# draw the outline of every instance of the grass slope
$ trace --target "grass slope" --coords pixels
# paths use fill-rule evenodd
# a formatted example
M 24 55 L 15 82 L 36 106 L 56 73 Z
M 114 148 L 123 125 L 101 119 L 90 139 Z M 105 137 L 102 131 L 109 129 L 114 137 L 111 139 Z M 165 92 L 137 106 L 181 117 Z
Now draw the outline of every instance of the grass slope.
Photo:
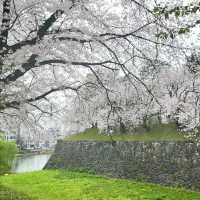
M 186 140 L 186 139 L 182 133 L 177 132 L 176 128 L 174 124 L 164 124 L 159 127 L 152 128 L 149 132 L 143 133 L 127 134 L 121 135 L 123 134 L 113 134 L 112 139 L 116 141 L 181 141 Z M 111 137 L 107 135 L 101 134 L 98 133 L 98 129 L 92 128 L 94 129 L 87 129 L 86 131 L 76 134 L 71 135 L 66 137 L 65 140 L 70 141 L 110 141 Z
M 51 170 L 49 171 L 44 171 L 27 173 L 14 175 L 4 176 L 0 177 L 0 181 L 3 186 L 4 190 L 1 187 L 0 192 L 0 200 L 17 200 L 17 193 L 18 195 L 18 199 L 23 200 L 92 200 L 200 200 L 200 193 L 196 192 L 187 191 L 179 189 L 175 189 L 152 184 L 137 183 L 132 181 L 118 179 L 114 179 L 97 176 L 85 173 L 72 172 L 66 171 Z M 3 194 L 5 194 L 5 188 L 10 188 L 6 191 L 16 191 L 16 193 L 13 192 L 13 198 L 7 195 L 8 198 L 3 198 Z M 27 199 L 23 197 L 27 194 Z M 20 195 L 22 195 L 20 199 Z

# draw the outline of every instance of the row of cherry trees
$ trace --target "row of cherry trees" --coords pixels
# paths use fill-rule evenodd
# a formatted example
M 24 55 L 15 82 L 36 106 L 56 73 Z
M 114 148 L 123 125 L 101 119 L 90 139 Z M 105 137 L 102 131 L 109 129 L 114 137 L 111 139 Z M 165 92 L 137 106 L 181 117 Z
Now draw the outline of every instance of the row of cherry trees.
M 127 77 L 118 73 L 112 74 L 104 72 L 103 74 L 105 87 L 110 89 L 106 92 L 95 85 L 90 88 L 83 88 L 80 92 L 78 97 L 75 97 L 73 106 L 71 110 L 72 116 L 66 120 L 71 124 L 74 124 L 74 128 L 78 125 L 79 128 L 93 127 L 97 124 L 100 129 L 106 129 L 109 127 L 120 127 L 122 124 L 126 129 L 131 131 L 139 126 L 141 126 L 147 129 L 153 124 L 150 123 L 176 123 L 178 130 L 185 131 L 194 132 L 199 130 L 200 124 L 200 75 L 198 60 L 198 55 L 193 54 L 192 56 L 188 58 L 186 63 L 180 67 L 176 68 L 172 66 L 161 66 L 159 71 L 154 74 L 150 73 L 141 79 L 151 92 L 152 93 L 147 92 L 145 87 L 140 83 L 135 82 L 133 86 Z M 86 78 L 90 80 L 94 78 L 92 74 Z M 144 70 L 143 68 L 140 75 L 144 74 Z

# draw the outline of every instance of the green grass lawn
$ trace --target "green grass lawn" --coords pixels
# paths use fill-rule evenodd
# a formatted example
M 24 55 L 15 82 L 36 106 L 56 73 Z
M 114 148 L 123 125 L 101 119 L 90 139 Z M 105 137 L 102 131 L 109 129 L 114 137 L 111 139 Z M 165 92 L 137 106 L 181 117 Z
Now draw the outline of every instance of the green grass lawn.
M 47 171 L 43 171 L 35 172 L 13 175 L 4 176 L 0 177 L 0 199 L 3 200 L 200 200 L 200 193 L 194 192 L 151 184 L 139 183 L 132 181 L 102 177 L 85 173 L 72 172 L 68 171 L 51 170 Z
M 177 131 L 175 125 L 173 124 L 162 124 L 161 126 L 153 128 L 148 132 L 143 133 L 127 134 L 114 134 L 112 135 L 112 139 L 116 141 L 181 141 L 186 140 L 186 139 L 183 134 Z M 110 141 L 111 137 L 107 135 L 98 133 L 98 129 L 92 128 L 94 129 L 87 129 L 86 131 L 76 134 L 71 135 L 66 137 L 65 140 L 70 141 L 92 141 L 90 140 L 97 141 Z

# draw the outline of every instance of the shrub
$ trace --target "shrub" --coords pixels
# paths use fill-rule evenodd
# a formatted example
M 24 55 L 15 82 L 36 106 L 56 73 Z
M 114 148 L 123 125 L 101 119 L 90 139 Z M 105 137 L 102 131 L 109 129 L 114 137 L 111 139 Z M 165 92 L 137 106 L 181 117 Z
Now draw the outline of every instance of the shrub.
M 15 157 L 17 150 L 16 144 L 12 142 L 8 142 L 0 140 L 0 174 L 8 173 L 11 169 L 13 161 Z

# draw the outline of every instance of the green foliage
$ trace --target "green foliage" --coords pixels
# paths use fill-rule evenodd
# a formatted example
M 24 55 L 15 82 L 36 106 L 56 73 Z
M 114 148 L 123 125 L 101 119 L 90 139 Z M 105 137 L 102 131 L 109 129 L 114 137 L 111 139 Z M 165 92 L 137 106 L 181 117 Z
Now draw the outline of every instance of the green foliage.
M 161 38 L 159 39 L 166 40 L 168 38 L 169 34 L 166 32 L 161 32 L 157 34 L 156 33 L 156 37 Z
M 179 133 L 176 129 L 176 125 L 174 124 L 161 124 L 161 125 L 153 127 L 150 131 L 146 132 L 141 132 L 139 127 L 136 129 L 136 133 L 132 134 L 133 133 L 125 134 L 112 134 L 112 136 L 111 136 L 104 134 L 100 134 L 98 129 L 88 129 L 85 131 L 77 134 L 71 135 L 66 137 L 65 140 L 70 141 L 113 141 L 111 140 L 120 141 L 179 141 L 186 140 L 183 134 L 184 133 Z
M 169 15 L 173 15 L 177 18 L 183 16 L 189 15 L 192 14 L 196 14 L 199 10 L 200 12 L 200 3 L 198 4 L 190 4 L 186 6 L 177 6 L 171 9 L 170 10 L 167 6 L 163 7 L 159 6 L 153 8 L 155 9 L 153 11 L 156 16 L 159 16 L 164 15 L 166 20 L 167 19 L 169 18 Z
M 191 74 L 195 75 L 200 72 L 200 55 L 195 53 L 192 53 L 190 57 L 187 58 L 187 64 L 188 70 Z
M 10 170 L 17 151 L 16 144 L 12 142 L 8 142 L 0 140 L 0 174 L 8 173 Z
M 0 132 L 0 140 L 3 140 L 4 138 L 4 134 L 1 130 Z
M 5 176 L 1 177 L 0 180 L 3 184 L 4 187 L 9 188 L 21 194 L 26 194 L 32 198 L 32 200 L 200 200 L 200 193 L 173 188 L 165 187 L 159 185 L 142 183 L 127 180 L 115 179 L 92 175 L 91 174 L 74 172 L 62 170 L 63 171 L 55 170 L 45 171 L 36 172 Z M 17 200 L 16 196 L 11 200 Z
M 175 16 L 177 19 L 184 16 L 195 14 L 197 14 L 197 12 L 200 12 L 200 3 L 196 4 L 191 4 L 187 6 L 177 6 L 171 9 L 170 9 L 166 6 L 164 7 L 158 6 L 154 8 L 153 12 L 156 17 L 161 17 L 163 16 L 165 20 L 169 20 L 170 16 Z M 200 24 L 200 20 L 197 20 L 192 23 L 193 24 L 188 24 L 175 30 L 171 30 L 170 32 L 162 31 L 160 33 L 156 34 L 156 37 L 165 40 L 169 38 L 174 39 L 176 35 L 179 35 L 189 33 L 191 29 L 195 27 Z

